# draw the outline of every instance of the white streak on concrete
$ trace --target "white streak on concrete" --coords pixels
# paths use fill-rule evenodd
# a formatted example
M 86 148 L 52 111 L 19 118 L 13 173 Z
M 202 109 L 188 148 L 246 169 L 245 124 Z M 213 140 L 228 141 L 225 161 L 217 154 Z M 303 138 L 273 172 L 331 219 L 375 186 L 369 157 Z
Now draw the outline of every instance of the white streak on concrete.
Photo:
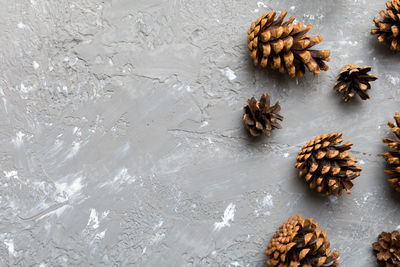
M 121 184 L 125 183 L 130 184 L 136 181 L 136 179 L 130 175 L 127 168 L 123 167 L 114 178 L 113 181 L 113 183 L 117 183 Z
M 95 209 L 91 209 L 90 216 L 89 214 L 89 219 L 87 225 L 87 226 L 91 226 L 93 229 L 97 229 L 99 227 L 99 223 L 98 214 L 96 210 Z
M 389 74 L 387 74 L 386 77 L 390 83 L 394 85 L 398 85 L 400 82 L 400 77 L 396 77 Z
M 15 145 L 13 146 L 20 147 L 22 146 L 24 142 L 23 139 L 25 136 L 25 134 L 20 131 L 19 130 L 16 134 L 16 135 L 14 138 L 13 137 L 11 142 Z
M 214 231 L 217 231 L 225 227 L 230 226 L 230 222 L 233 222 L 234 220 L 235 208 L 237 207 L 232 203 L 230 203 L 225 210 L 224 213 L 223 217 L 222 218 L 221 217 L 222 221 L 214 223 Z
M 234 72 L 233 70 L 232 70 L 228 67 L 225 68 L 221 70 L 220 71 L 231 81 L 237 78 L 237 77 Z
M 14 240 L 12 239 L 6 239 L 5 238 L 4 243 L 8 250 L 9 255 L 14 256 L 16 256 L 16 254 L 14 246 Z
M 272 195 L 268 194 L 263 198 L 262 204 L 264 207 L 269 206 L 269 207 L 273 207 L 273 199 Z
M 16 170 L 12 170 L 10 171 L 3 171 L 4 174 L 6 178 L 10 179 L 11 178 L 17 179 L 19 178 L 18 176 L 18 172 Z
M 59 201 L 65 201 L 70 199 L 80 191 L 83 187 L 82 182 L 81 184 L 82 178 L 80 177 L 78 178 L 76 178 L 71 184 L 65 183 L 67 182 L 61 183 L 55 183 L 55 186 L 59 195 L 57 199 Z
M 106 228 L 105 230 L 99 233 L 98 233 L 95 235 L 95 239 L 100 240 L 104 238 L 105 236 L 105 234 L 107 230 Z
M 66 157 L 66 160 L 68 160 L 76 156 L 79 151 L 81 146 L 80 142 L 73 142 L 72 147 Z

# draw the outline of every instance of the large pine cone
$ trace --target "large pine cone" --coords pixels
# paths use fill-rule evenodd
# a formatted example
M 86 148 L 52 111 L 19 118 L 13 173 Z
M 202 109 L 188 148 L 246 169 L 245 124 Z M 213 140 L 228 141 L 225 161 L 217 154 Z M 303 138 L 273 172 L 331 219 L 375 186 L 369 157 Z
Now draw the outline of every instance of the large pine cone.
M 312 222 L 313 218 L 303 219 L 301 215 L 297 215 L 289 218 L 276 232 L 268 244 L 265 254 L 270 257 L 267 261 L 267 266 L 292 267 L 302 266 L 307 267 L 334 266 L 340 265 L 337 261 L 339 254 L 336 250 L 331 255 L 330 243 L 327 239 L 327 234 L 318 227 L 318 222 Z
M 274 106 L 270 106 L 270 96 L 266 93 L 261 96 L 260 101 L 258 101 L 253 97 L 247 100 L 247 104 L 243 110 L 243 119 L 246 127 L 253 136 L 258 136 L 262 133 L 267 136 L 270 136 L 270 132 L 275 128 L 280 129 L 281 125 L 276 121 L 278 120 L 282 121 L 283 117 L 278 114 L 281 108 L 278 100 Z
M 375 17 L 374 22 L 377 28 L 372 30 L 371 33 L 373 35 L 378 35 L 378 41 L 381 42 L 387 41 L 385 42 L 391 43 L 390 49 L 395 50 L 400 50 L 400 36 L 399 32 L 400 28 L 400 0 L 394 0 L 390 1 L 387 1 L 386 5 L 387 7 L 387 15 L 382 9 L 380 12 L 382 19 L 381 21 Z
M 396 124 L 396 126 L 393 122 L 389 121 L 388 124 L 390 126 L 391 130 L 396 136 L 398 140 L 387 138 L 383 138 L 383 142 L 387 144 L 392 150 L 387 152 L 382 155 L 390 166 L 390 170 L 385 170 L 385 174 L 386 173 L 392 176 L 388 180 L 397 191 L 400 191 L 400 141 L 399 143 L 400 136 L 400 116 L 398 112 L 396 112 L 394 117 Z
M 354 96 L 356 92 L 363 100 L 369 99 L 369 95 L 365 92 L 371 88 L 370 81 L 374 81 L 378 78 L 374 75 L 369 75 L 368 73 L 372 68 L 369 66 L 360 67 L 359 65 L 349 64 L 344 66 L 341 70 L 337 81 L 334 86 L 334 89 L 340 93 L 341 93 L 344 101 L 347 102 Z
M 378 238 L 378 242 L 374 242 L 372 245 L 374 251 L 375 251 L 378 263 L 383 265 L 383 264 L 387 267 L 391 267 L 400 266 L 400 233 L 397 231 L 393 231 L 392 233 L 386 232 L 381 233 Z
M 314 138 L 309 142 L 305 144 L 299 152 L 296 161 L 295 167 L 300 169 L 299 174 L 300 176 L 305 178 L 311 189 L 316 188 L 318 192 L 324 192 L 330 196 L 333 192 L 337 191 L 336 195 L 339 197 L 344 189 L 348 194 L 353 186 L 352 180 L 359 176 L 362 169 L 361 167 L 355 165 L 357 159 L 349 156 L 349 152 L 347 152 L 351 147 L 354 144 L 350 142 L 340 146 L 336 146 L 343 141 L 342 137 L 342 133 L 333 133 L 329 134 L 324 134 Z
M 275 20 L 276 11 L 265 14 L 253 22 L 248 32 L 248 46 L 255 65 L 260 64 L 264 69 L 268 64 L 272 70 L 278 70 L 282 73 L 287 72 L 291 77 L 300 76 L 304 76 L 306 65 L 308 70 L 316 75 L 320 75 L 320 69 L 325 71 L 329 68 L 323 61 L 329 61 L 330 50 L 311 50 L 310 48 L 320 43 L 323 38 L 319 35 L 312 38 L 306 33 L 313 28 L 311 24 L 304 28 L 304 23 L 292 24 L 295 18 L 291 17 L 288 21 L 283 22 L 287 12 L 282 12 L 280 16 Z

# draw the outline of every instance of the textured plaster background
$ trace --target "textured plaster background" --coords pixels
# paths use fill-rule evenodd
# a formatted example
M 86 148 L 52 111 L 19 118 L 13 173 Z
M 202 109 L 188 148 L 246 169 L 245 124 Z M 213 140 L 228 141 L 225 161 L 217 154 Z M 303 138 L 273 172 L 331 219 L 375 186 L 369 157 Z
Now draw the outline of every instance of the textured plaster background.
M 190 0 L 0 0 L 0 61 L 0 266 L 263 266 L 265 259 L 264 250 L 275 229 L 290 216 L 300 213 L 315 218 L 328 233 L 332 246 L 341 252 L 341 266 L 376 266 L 370 245 L 381 231 L 390 231 L 400 227 L 400 195 L 395 193 L 386 181 L 384 160 L 378 155 L 386 150 L 380 138 L 391 135 L 387 123 L 399 109 L 399 54 L 392 53 L 368 34 L 379 11 L 385 8 L 385 1 L 367 0 L 240 1 Z M 247 51 L 247 28 L 261 13 L 286 10 L 300 21 L 314 24 L 312 35 L 321 34 L 325 37 L 320 49 L 331 49 L 330 70 L 319 77 L 308 75 L 302 79 L 294 79 L 253 67 Z M 342 130 L 345 140 L 354 142 L 353 155 L 359 158 L 363 171 L 350 195 L 329 198 L 310 191 L 293 167 L 297 152 L 303 144 L 316 135 Z M 284 129 L 275 131 L 270 138 L 252 139 L 245 131 L 241 120 L 242 108 L 249 97 L 259 96 L 267 91 L 274 100 L 281 99 Z M 371 99 L 344 104 L 331 89 L 340 68 L 347 63 L 368 64 L 379 78 L 370 92 Z

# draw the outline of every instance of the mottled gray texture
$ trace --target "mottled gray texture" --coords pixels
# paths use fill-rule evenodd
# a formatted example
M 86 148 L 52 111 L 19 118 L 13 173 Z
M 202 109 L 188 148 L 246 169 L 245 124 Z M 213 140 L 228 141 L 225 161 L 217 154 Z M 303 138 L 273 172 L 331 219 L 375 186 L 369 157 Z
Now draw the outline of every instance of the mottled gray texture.
M 287 1 L 141 0 L 1 0 L 0 75 L 0 266 L 262 266 L 266 258 L 263 254 L 266 244 L 277 227 L 291 215 L 313 216 L 328 233 L 332 246 L 341 252 L 341 266 L 376 266 L 370 245 L 381 231 L 396 229 L 400 223 L 399 195 L 394 192 L 386 181 L 384 160 L 379 156 L 385 149 L 380 138 L 391 135 L 386 123 L 399 109 L 400 86 L 399 65 L 400 55 L 391 52 L 369 35 L 373 17 L 386 6 L 384 0 Z M 330 70 L 317 77 L 308 74 L 304 79 L 294 79 L 253 67 L 247 51 L 247 30 L 253 20 L 265 12 L 287 10 L 300 21 L 315 24 L 311 35 L 322 34 L 325 39 L 319 47 L 332 50 Z M 320 133 L 342 131 L 345 141 L 354 141 L 353 154 L 361 160 L 363 171 L 350 195 L 329 198 L 311 192 L 293 167 L 297 151 L 307 141 Z M 248 98 L 260 95 L 267 91 L 274 100 L 281 99 L 284 129 L 275 131 L 270 138 L 252 139 L 244 129 L 241 118 L 242 108 Z M 346 63 L 373 65 L 371 73 L 380 78 L 372 84 L 371 99 L 344 104 L 331 88 L 340 69 Z

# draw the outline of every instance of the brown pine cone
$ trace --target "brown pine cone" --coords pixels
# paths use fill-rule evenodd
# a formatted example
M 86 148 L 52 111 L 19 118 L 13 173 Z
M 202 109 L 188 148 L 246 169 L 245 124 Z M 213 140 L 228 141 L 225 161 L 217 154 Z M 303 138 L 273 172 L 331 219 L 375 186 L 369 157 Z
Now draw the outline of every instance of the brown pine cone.
M 378 35 L 378 41 L 383 42 L 385 41 L 391 44 L 390 49 L 393 50 L 400 50 L 400 36 L 399 32 L 400 28 L 400 0 L 393 0 L 391 1 L 387 1 L 386 5 L 387 7 L 387 14 L 382 10 L 380 11 L 380 15 L 382 18 L 381 22 L 376 16 L 373 21 L 378 29 L 372 29 L 371 34 L 374 35 Z
M 248 49 L 250 50 L 253 61 L 256 66 L 260 64 L 264 69 L 268 64 L 272 70 L 278 70 L 282 73 L 287 72 L 291 77 L 300 76 L 304 76 L 306 65 L 308 70 L 316 75 L 320 75 L 320 70 L 328 71 L 328 67 L 323 61 L 329 61 L 330 50 L 314 50 L 310 49 L 321 42 L 323 38 L 319 35 L 312 38 L 306 33 L 313 28 L 311 24 L 304 28 L 304 23 L 292 24 L 295 18 L 291 17 L 288 21 L 283 22 L 287 12 L 285 11 L 275 20 L 276 11 L 265 14 L 253 22 L 248 32 Z
M 305 179 L 311 189 L 316 188 L 318 192 L 324 192 L 329 195 L 336 191 L 336 195 L 339 197 L 344 189 L 349 195 L 350 190 L 353 186 L 352 180 L 359 176 L 362 168 L 356 165 L 357 159 L 349 156 L 349 152 L 347 152 L 351 147 L 354 144 L 350 142 L 340 146 L 336 146 L 343 141 L 342 137 L 342 133 L 332 133 L 330 134 L 324 134 L 314 138 L 309 142 L 305 144 L 299 152 L 296 161 L 295 167 L 300 169 L 299 175 Z
M 386 266 L 387 267 L 391 267 L 400 266 L 400 233 L 397 231 L 393 231 L 392 233 L 386 232 L 381 233 L 378 238 L 378 242 L 374 242 L 372 245 L 373 249 L 376 254 L 377 260 L 378 263 Z
M 396 126 L 393 122 L 389 121 L 388 124 L 392 132 L 397 136 L 397 140 L 392 139 L 388 138 L 383 138 L 384 143 L 388 144 L 388 147 L 392 148 L 393 150 L 387 152 L 382 155 L 390 166 L 390 169 L 384 171 L 392 177 L 387 180 L 391 183 L 395 190 L 400 191 L 400 141 L 399 143 L 400 136 L 400 116 L 398 112 L 396 112 L 394 117 L 396 124 Z
M 302 266 L 307 267 L 334 266 L 338 266 L 339 264 L 337 260 L 339 256 L 339 252 L 335 251 L 331 254 L 330 243 L 327 239 L 326 231 L 322 231 L 322 229 L 318 227 L 318 222 L 312 222 L 313 218 L 303 219 L 301 215 L 291 217 L 277 230 L 268 244 L 265 254 L 269 256 L 269 258 L 266 262 L 267 266 L 292 267 Z
M 278 120 L 282 121 L 283 117 L 278 114 L 281 108 L 279 104 L 281 101 L 277 101 L 275 105 L 271 107 L 270 104 L 270 96 L 266 93 L 261 96 L 260 101 L 258 101 L 253 97 L 247 100 L 247 104 L 243 110 L 243 119 L 246 127 L 253 136 L 258 136 L 262 133 L 266 136 L 270 136 L 271 131 L 276 128 L 281 130 L 281 125 L 276 121 Z
M 335 90 L 342 94 L 343 99 L 346 103 L 354 96 L 356 92 L 361 98 L 361 99 L 365 100 L 370 98 L 366 91 L 371 88 L 370 81 L 374 81 L 378 78 L 374 75 L 369 75 L 368 73 L 372 68 L 369 66 L 360 67 L 359 65 L 349 64 L 344 66 L 341 70 L 337 81 L 334 86 L 334 90 Z

